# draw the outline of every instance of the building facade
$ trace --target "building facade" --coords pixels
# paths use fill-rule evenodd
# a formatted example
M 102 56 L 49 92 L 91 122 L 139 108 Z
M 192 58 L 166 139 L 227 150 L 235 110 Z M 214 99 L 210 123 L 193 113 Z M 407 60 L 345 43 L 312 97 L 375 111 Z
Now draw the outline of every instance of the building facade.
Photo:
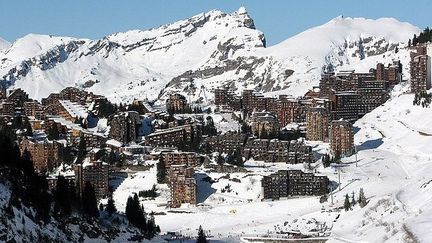
M 166 167 L 169 168 L 173 165 L 185 165 L 188 167 L 197 167 L 201 165 L 202 158 L 199 154 L 192 152 L 187 152 L 174 151 L 170 152 L 161 152 L 159 157 L 163 160 Z
M 353 128 L 351 123 L 345 120 L 331 121 L 330 136 L 330 142 L 331 154 L 336 157 L 349 156 L 353 154 L 354 150 L 354 139 Z
M 309 108 L 306 117 L 306 137 L 308 140 L 315 141 L 321 141 L 326 142 L 328 141 L 329 133 L 330 119 L 330 115 L 326 108 L 320 107 L 315 107 L 313 108 Z
M 422 92 L 427 90 L 431 88 L 431 53 L 428 53 L 428 49 L 425 45 L 416 47 L 416 52 L 411 53 L 410 71 L 411 79 L 411 92 L 416 93 Z
M 189 124 L 181 126 L 177 126 L 172 128 L 164 129 L 156 131 L 146 136 L 145 144 L 149 146 L 156 147 L 176 147 L 184 145 L 186 143 L 192 143 L 197 139 L 201 137 L 201 129 L 199 125 L 195 124 Z
M 184 203 L 194 204 L 193 205 L 197 204 L 197 186 L 195 178 L 193 177 L 194 173 L 194 169 L 185 165 L 172 165 L 169 170 L 169 178 L 170 198 L 169 205 L 174 208 L 179 207 Z
M 57 167 L 61 164 L 62 160 L 63 145 L 55 141 L 41 140 L 32 139 L 32 138 L 23 137 L 19 145 L 21 153 L 24 153 L 24 151 L 28 151 L 32 159 L 35 170 L 40 173 L 50 171 Z
M 100 199 L 108 195 L 109 189 L 108 180 L 109 182 L 109 166 L 102 163 L 103 162 L 93 162 L 76 165 L 74 169 L 75 175 L 75 183 L 76 185 L 77 193 L 81 198 L 86 182 L 89 182 L 92 186 L 95 192 L 96 198 Z
M 126 143 L 135 142 L 138 137 L 138 129 L 141 124 L 141 120 L 138 112 L 134 111 L 130 111 L 126 112 L 121 112 L 113 115 L 109 117 L 108 122 L 110 126 L 109 137 L 121 142 Z
M 263 196 L 264 199 L 270 199 L 277 200 L 277 199 L 295 196 L 314 196 L 323 195 L 328 192 L 329 179 L 325 176 L 317 176 L 312 173 L 306 173 L 299 170 L 279 170 L 279 171 L 268 176 L 264 176 L 262 180 Z
M 277 118 L 275 114 L 271 112 L 255 112 L 252 114 L 251 123 L 252 132 L 256 138 L 272 138 L 277 137 L 277 136 L 279 132 L 279 123 Z
M 188 107 L 186 97 L 180 94 L 174 93 L 176 94 L 170 94 L 170 95 L 166 101 L 166 108 L 169 114 L 170 113 L 181 113 L 185 112 Z
M 247 159 L 253 158 L 254 159 L 272 163 L 274 162 L 292 164 L 305 163 L 309 163 L 313 162 L 313 157 L 312 150 L 311 146 L 306 145 L 303 143 L 295 140 L 289 141 L 285 141 L 277 139 L 257 139 L 249 138 L 243 150 L 243 156 Z

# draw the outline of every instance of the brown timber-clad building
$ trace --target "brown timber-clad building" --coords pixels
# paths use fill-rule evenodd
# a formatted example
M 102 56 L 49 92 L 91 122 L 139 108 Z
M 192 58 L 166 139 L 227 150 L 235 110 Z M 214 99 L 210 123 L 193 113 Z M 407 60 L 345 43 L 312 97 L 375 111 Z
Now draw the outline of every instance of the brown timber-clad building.
M 326 194 L 328 191 L 329 179 L 325 176 L 317 176 L 312 173 L 306 173 L 299 170 L 281 170 L 268 176 L 264 176 L 262 180 L 263 194 L 263 199 L 270 199 L 277 200 L 277 199 L 295 196 L 316 196 Z

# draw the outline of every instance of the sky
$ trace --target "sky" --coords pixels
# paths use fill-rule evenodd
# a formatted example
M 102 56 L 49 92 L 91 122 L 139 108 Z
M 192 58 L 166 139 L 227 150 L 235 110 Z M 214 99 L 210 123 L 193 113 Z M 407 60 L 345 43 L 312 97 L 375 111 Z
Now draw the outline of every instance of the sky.
M 426 0 L 295 0 L 245 0 L 241 1 L 233 0 L 128 0 L 22 0 L 0 0 L 0 37 L 11 42 L 29 33 L 56 35 L 95 39 L 114 33 L 134 29 L 148 29 L 189 17 L 208 10 L 217 9 L 229 13 L 236 11 L 241 6 L 245 6 L 248 12 L 254 20 L 256 27 L 264 33 L 268 44 L 273 45 L 282 41 L 309 28 L 323 24 L 340 15 L 347 17 L 363 17 L 368 18 L 393 17 L 401 21 L 411 23 L 423 29 L 427 26 L 432 26 L 432 0 Z

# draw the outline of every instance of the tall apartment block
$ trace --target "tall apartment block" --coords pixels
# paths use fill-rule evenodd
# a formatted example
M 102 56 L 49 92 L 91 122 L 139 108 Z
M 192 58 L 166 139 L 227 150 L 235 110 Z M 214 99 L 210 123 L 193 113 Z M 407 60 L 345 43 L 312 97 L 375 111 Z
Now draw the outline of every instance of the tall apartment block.
M 410 71 L 411 79 L 411 92 L 416 93 L 422 92 L 427 90 L 431 88 L 431 64 L 432 46 L 421 45 L 415 48 L 416 52 L 411 53 Z
M 138 112 L 134 111 L 130 111 L 126 112 L 121 112 L 117 114 L 110 116 L 108 122 L 111 127 L 109 136 L 123 143 L 134 142 L 138 136 L 138 128 L 141 124 L 141 120 Z
M 353 128 L 351 123 L 345 120 L 331 121 L 330 134 L 330 142 L 331 154 L 334 156 L 349 156 L 353 154 L 354 148 Z
M 186 165 L 172 165 L 169 170 L 169 179 L 170 197 L 170 201 L 169 203 L 171 207 L 180 207 L 182 203 L 197 204 L 197 187 L 195 178 L 193 176 L 194 172 L 193 168 Z
M 76 165 L 74 169 L 75 175 L 75 182 L 78 195 L 81 197 L 86 183 L 87 181 L 91 184 L 95 191 L 96 199 L 100 199 L 107 195 L 109 186 L 108 184 L 109 176 L 109 166 L 98 161 L 96 162 L 92 162 L 89 164 L 87 163 Z
M 328 141 L 329 133 L 329 128 L 330 116 L 326 108 L 320 107 L 314 107 L 316 108 L 312 108 L 308 109 L 306 116 L 306 126 L 307 130 L 306 133 L 306 137 L 308 140 L 315 141 L 324 141 L 324 142 Z

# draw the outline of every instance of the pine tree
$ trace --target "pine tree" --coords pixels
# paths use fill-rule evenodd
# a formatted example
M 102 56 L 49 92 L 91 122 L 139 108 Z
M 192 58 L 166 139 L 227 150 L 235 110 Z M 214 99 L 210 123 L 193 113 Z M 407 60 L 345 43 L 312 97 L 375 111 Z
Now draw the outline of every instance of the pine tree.
M 409 39 L 408 43 L 408 47 L 411 47 L 411 39 Z
M 71 194 L 73 193 L 70 189 L 69 184 L 66 179 L 62 176 L 58 176 L 57 179 L 56 187 L 53 194 L 54 194 L 54 211 L 59 214 L 63 216 L 64 215 L 70 215 L 71 211 Z
M 117 159 L 116 160 L 116 155 L 114 151 L 115 150 L 111 150 L 109 154 L 108 155 L 107 161 L 110 165 L 114 165 Z
M 84 213 L 89 216 L 94 217 L 98 217 L 99 213 L 97 205 L 97 201 L 94 189 L 92 185 L 87 181 L 85 184 L 83 193 L 82 198 L 82 208 Z
M 44 222 L 49 222 L 50 218 L 51 199 L 50 195 L 48 191 L 48 183 L 46 177 L 43 175 L 32 174 L 26 190 L 24 193 L 28 196 L 27 200 L 31 202 L 37 213 L 36 217 Z
M 115 206 L 114 201 L 112 197 L 112 195 L 110 195 L 110 196 L 107 203 L 106 210 L 110 216 L 114 213 L 118 212 L 117 211 L 116 207 Z
M 147 234 L 147 238 L 151 238 L 160 233 L 160 229 L 159 226 L 157 226 L 155 222 L 154 216 L 155 215 L 151 214 L 148 219 L 147 222 L 147 230 L 146 228 Z
M 23 126 L 25 130 L 25 135 L 28 136 L 33 136 L 33 131 L 30 123 L 28 118 L 27 117 L 24 119 L 24 123 Z
M 244 163 L 242 155 L 240 150 L 235 150 L 233 155 L 234 159 L 234 165 L 240 166 L 240 167 L 244 166 Z
M 206 243 L 208 242 L 204 231 L 201 225 L 200 224 L 198 231 L 197 243 Z
M 218 153 L 217 158 L 216 156 L 216 160 L 217 164 L 221 165 L 225 163 L 225 159 L 224 158 L 221 154 L 222 153 Z
M 351 205 L 350 203 L 348 194 L 346 194 L 344 203 L 344 207 L 345 211 L 347 211 L 351 209 Z
M 133 199 L 130 195 L 127 200 L 125 211 L 126 216 L 131 225 L 134 221 L 135 223 L 134 217 L 135 219 L 136 211 L 138 211 L 134 208 Z
M 87 148 L 85 140 L 83 134 L 81 134 L 78 146 L 77 163 L 80 164 L 82 163 L 87 153 Z
M 129 197 L 127 202 L 126 209 L 126 216 L 129 222 L 134 226 L 140 229 L 145 233 L 146 233 L 147 227 L 147 220 L 146 215 L 144 209 L 140 204 L 139 199 L 137 194 L 135 193 L 133 197 Z
M 412 45 L 415 46 L 416 46 L 418 42 L 416 34 L 414 34 L 412 41 Z
M 351 206 L 355 206 L 356 204 L 355 195 L 353 191 L 352 193 L 351 202 Z
M 55 122 L 51 124 L 48 129 L 48 133 L 47 136 L 49 140 L 58 140 L 59 138 L 59 133 L 57 123 L 55 123 Z
M 363 188 L 360 188 L 358 202 L 361 208 L 362 208 L 367 205 L 367 200 L 364 193 Z

